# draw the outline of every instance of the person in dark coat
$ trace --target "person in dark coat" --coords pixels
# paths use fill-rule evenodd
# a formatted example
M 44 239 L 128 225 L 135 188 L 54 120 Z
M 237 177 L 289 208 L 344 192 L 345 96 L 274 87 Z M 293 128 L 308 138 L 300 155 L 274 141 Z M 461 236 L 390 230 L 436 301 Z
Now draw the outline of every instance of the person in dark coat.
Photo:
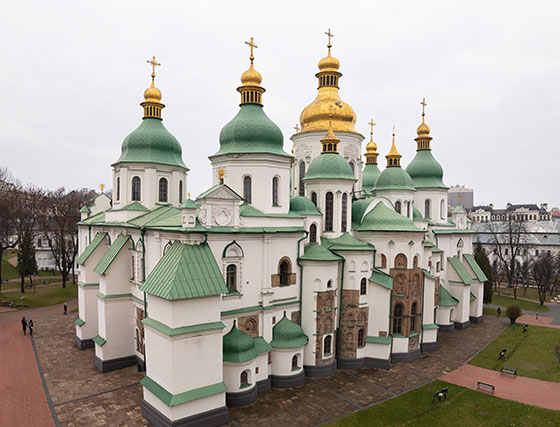
M 67 313 L 67 311 L 68 307 L 66 302 L 65 302 L 63 307 L 64 309 L 64 315 L 68 314 Z
M 31 337 L 33 333 L 33 322 L 31 318 L 28 323 L 29 332 L 30 336 Z
M 501 309 L 499 306 L 497 309 L 498 319 L 500 317 L 501 313 Z
M 26 320 L 25 317 L 26 316 L 23 316 L 21 321 L 24 335 L 26 335 L 26 330 L 28 325 Z

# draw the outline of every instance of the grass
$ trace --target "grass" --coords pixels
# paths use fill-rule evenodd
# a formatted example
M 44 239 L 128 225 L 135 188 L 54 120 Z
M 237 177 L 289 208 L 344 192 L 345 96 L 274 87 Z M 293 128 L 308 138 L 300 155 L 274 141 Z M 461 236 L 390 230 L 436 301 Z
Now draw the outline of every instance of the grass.
M 1 272 L 2 270 L 2 280 L 9 280 L 18 278 L 19 274 L 17 270 L 13 265 L 8 262 L 8 259 L 13 258 L 16 254 L 12 252 L 4 252 L 2 255 Z
M 371 425 L 396 426 L 487 426 L 557 426 L 559 416 L 557 411 L 540 408 L 502 399 L 486 394 L 441 381 L 436 381 L 387 401 L 344 417 L 328 425 L 331 426 L 358 427 Z M 448 399 L 432 404 L 432 397 L 436 391 L 444 387 L 449 388 Z
M 16 305 L 16 309 L 34 308 L 59 304 L 63 302 L 77 297 L 78 291 L 78 286 L 71 283 L 67 283 L 67 287 L 63 288 L 59 285 L 52 285 L 36 288 L 36 293 L 34 294 L 32 289 L 26 290 L 25 295 L 18 291 L 4 292 L 0 295 L 0 301 L 13 301 Z M 17 307 L 21 302 L 20 298 L 23 294 L 24 298 L 24 307 Z
M 45 276 L 41 276 L 41 277 L 33 280 L 33 285 L 44 285 L 61 284 L 62 282 L 60 278 L 46 278 Z M 3 282 L 1 287 L 3 292 L 10 290 L 20 289 L 20 281 L 16 281 L 14 282 Z M 25 279 L 25 285 L 30 285 L 31 283 L 29 279 Z
M 548 307 L 542 306 L 538 303 L 533 302 L 524 300 L 516 299 L 512 297 L 502 296 L 504 295 L 499 296 L 495 294 L 492 297 L 492 304 L 501 306 L 506 307 L 512 304 L 518 305 L 523 310 L 531 311 L 536 312 L 545 312 L 549 311 Z
M 510 326 L 473 359 L 468 363 L 485 368 L 500 371 L 504 365 L 518 369 L 518 375 L 544 380 L 560 382 L 560 364 L 553 353 L 554 347 L 560 343 L 560 329 L 534 326 L 530 325 L 528 331 L 523 334 L 522 325 L 517 324 L 515 330 Z M 507 349 L 505 360 L 498 360 L 498 354 L 503 347 Z

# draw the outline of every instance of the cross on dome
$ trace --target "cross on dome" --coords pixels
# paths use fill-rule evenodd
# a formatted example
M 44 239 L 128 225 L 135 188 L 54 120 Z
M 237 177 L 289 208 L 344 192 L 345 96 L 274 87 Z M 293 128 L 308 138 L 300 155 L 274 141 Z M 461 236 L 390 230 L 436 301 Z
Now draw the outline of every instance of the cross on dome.
M 253 52 L 253 48 L 258 48 L 258 47 L 254 42 L 254 38 L 252 37 L 251 36 L 250 41 L 245 41 L 245 45 L 246 43 L 249 47 L 250 45 L 250 60 L 252 64 L 254 59 Z
M 331 41 L 331 37 L 335 37 L 334 36 L 331 32 L 330 27 L 327 32 L 324 33 L 328 36 L 328 43 L 327 47 L 328 47 L 330 53 L 330 50 L 332 46 Z
M 370 130 L 370 134 L 372 137 L 373 133 L 373 127 L 377 124 L 373 122 L 373 119 L 371 119 L 369 123 L 367 124 L 369 124 L 371 128 Z
M 426 104 L 425 99 L 424 97 L 421 103 L 422 107 L 422 117 L 426 116 L 425 115 L 425 106 L 427 106 L 427 102 Z
M 161 64 L 157 62 L 156 63 L 156 58 L 154 55 L 151 60 L 147 60 L 146 62 L 152 65 L 152 75 L 151 73 L 152 81 L 153 81 L 155 77 L 155 67 L 157 66 L 161 66 Z

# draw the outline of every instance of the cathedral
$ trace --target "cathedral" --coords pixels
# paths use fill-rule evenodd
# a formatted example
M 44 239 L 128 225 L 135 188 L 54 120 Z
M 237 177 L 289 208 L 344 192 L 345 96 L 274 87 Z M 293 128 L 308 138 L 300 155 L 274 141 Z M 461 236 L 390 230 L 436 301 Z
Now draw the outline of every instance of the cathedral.
M 76 320 L 76 347 L 95 349 L 94 366 L 103 373 L 133 365 L 144 371 L 142 413 L 155 426 L 212 426 L 229 422 L 228 408 L 250 404 L 271 388 L 297 387 L 308 377 L 332 375 L 337 369 L 390 368 L 393 361 L 407 362 L 437 348 L 438 334 L 482 321 L 484 274 L 473 258 L 471 223 L 463 206 L 448 210 L 448 188 L 443 181 L 443 169 L 432 153 L 430 129 L 425 121 L 424 102 L 416 139 L 417 153 L 404 169 L 394 133 L 383 170 L 378 167 L 378 147 L 373 138 L 373 122 L 362 162 L 363 135 L 355 130 L 356 113 L 338 94 L 341 81 L 340 61 L 331 54 L 331 35 L 329 30 L 328 55 L 318 62 L 317 96 L 301 113 L 290 154 L 284 150 L 283 131 L 265 114 L 263 78 L 253 65 L 256 45 L 250 38 L 250 66 L 241 76 L 239 112 L 219 132 L 219 146 L 208 152 L 214 185 L 195 198 L 187 192 L 188 167 L 183 160 L 181 143 L 164 127 L 162 93 L 155 85 L 156 58 L 151 59 L 152 80 L 144 95 L 142 123 L 123 140 L 120 156 L 112 165 L 112 207 L 95 214 L 84 206 L 79 226 L 79 316 Z

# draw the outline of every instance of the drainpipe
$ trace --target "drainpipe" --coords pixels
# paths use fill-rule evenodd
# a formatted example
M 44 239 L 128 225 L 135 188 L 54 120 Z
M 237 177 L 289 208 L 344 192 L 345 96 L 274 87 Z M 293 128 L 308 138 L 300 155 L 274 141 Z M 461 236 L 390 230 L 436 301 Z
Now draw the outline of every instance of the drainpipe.
M 392 307 L 393 289 L 391 289 L 390 294 L 389 316 L 389 329 L 388 334 L 391 338 L 390 351 L 390 363 L 392 363 L 393 359 L 392 353 L 393 347 L 392 322 L 392 314 L 391 316 L 392 311 Z
M 342 310 L 343 290 L 344 276 L 345 258 L 342 258 L 340 290 L 338 313 L 338 320 L 337 343 L 337 368 L 340 368 L 340 357 L 341 335 L 341 318 Z
M 141 234 L 142 252 L 143 256 L 142 257 L 142 281 L 146 280 L 145 279 L 145 243 L 144 239 L 145 233 L 145 229 L 143 225 L 140 230 Z M 147 316 L 147 307 L 146 292 L 144 292 L 144 318 L 148 317 Z
M 303 325 L 302 319 L 303 315 L 302 309 L 303 289 L 303 267 L 299 260 L 300 256 L 300 243 L 309 236 L 309 232 L 305 230 L 305 236 L 304 236 L 300 239 L 297 242 L 297 263 L 299 267 L 300 279 L 300 299 L 299 303 L 300 321 L 300 326 Z
M 424 294 L 425 286 L 425 275 L 423 272 L 422 281 L 422 304 L 421 323 L 421 330 L 420 349 L 422 353 L 423 351 L 423 335 L 424 331 L 423 322 L 424 310 L 424 306 L 425 292 Z

